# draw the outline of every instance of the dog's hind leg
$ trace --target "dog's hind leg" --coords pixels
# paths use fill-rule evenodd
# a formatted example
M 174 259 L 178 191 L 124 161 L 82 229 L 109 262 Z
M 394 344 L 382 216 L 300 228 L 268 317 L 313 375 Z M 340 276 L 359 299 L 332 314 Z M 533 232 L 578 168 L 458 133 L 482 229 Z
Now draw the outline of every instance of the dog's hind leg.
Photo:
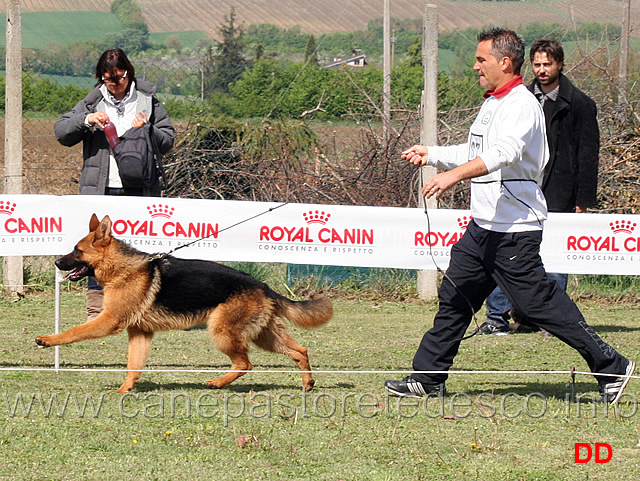
M 303 371 L 302 375 L 303 381 L 303 390 L 306 392 L 311 391 L 315 382 L 312 377 L 308 354 L 308 350 L 304 347 L 299 345 L 288 333 L 283 326 L 279 326 L 272 328 L 263 330 L 260 334 L 254 341 L 257 346 L 267 351 L 281 353 L 286 355 L 297 363 L 298 367 Z
M 231 370 L 235 372 L 229 372 L 218 378 L 207 381 L 207 385 L 213 389 L 221 388 L 229 384 L 246 373 L 242 371 L 249 371 L 254 367 L 249 360 L 248 355 L 248 346 L 233 345 L 233 343 L 226 345 L 217 344 L 219 349 L 224 353 L 228 355 L 232 362 Z
M 121 393 L 126 393 L 132 390 L 134 386 L 141 377 L 141 371 L 144 367 L 150 351 L 151 343 L 153 336 L 153 332 L 143 331 L 134 327 L 128 327 L 128 334 L 129 339 L 128 350 L 128 358 L 127 367 L 128 371 L 126 379 L 116 392 Z
M 308 350 L 304 347 L 296 343 L 288 334 L 285 340 L 287 348 L 286 355 L 288 356 L 297 363 L 302 372 L 303 388 L 305 392 L 311 391 L 315 383 L 312 377 L 308 354 Z
M 222 304 L 209 313 L 207 322 L 210 335 L 217 348 L 229 357 L 232 363 L 231 368 L 234 372 L 229 372 L 218 378 L 207 381 L 207 385 L 213 389 L 221 388 L 231 383 L 243 375 L 254 367 L 248 358 L 249 347 L 243 330 L 251 318 L 251 309 L 243 300 L 241 303 L 229 302 Z

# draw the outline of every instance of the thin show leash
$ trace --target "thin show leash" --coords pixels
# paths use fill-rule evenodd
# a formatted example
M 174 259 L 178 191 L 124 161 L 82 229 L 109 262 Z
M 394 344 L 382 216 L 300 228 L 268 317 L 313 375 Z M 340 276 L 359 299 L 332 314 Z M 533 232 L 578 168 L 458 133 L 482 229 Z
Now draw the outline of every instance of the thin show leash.
M 448 280 L 469 306 L 474 321 L 476 325 L 476 329 L 469 335 L 458 340 L 462 341 L 465 340 L 477 334 L 480 328 L 477 319 L 475 315 L 475 311 L 472 304 L 468 298 L 456 284 L 438 265 L 432 251 L 432 247 L 429 243 L 429 253 L 438 273 L 442 275 L 444 279 Z M 199 238 L 179 246 L 165 253 L 158 253 L 150 256 L 151 260 L 161 260 L 166 258 L 178 250 L 193 245 L 214 235 L 214 233 Z M 254 219 L 274 211 L 290 203 L 289 200 L 278 205 L 226 227 L 216 232 L 218 234 Z M 430 218 L 427 205 L 427 200 L 425 196 L 424 203 L 424 211 L 427 221 L 427 235 L 432 232 Z M 422 168 L 419 169 L 421 184 L 422 186 L 424 183 Z M 457 339 L 451 342 L 457 342 Z
M 451 284 L 467 303 L 472 314 L 472 317 L 476 325 L 476 329 L 469 335 L 452 341 L 452 342 L 463 341 L 477 334 L 480 328 L 477 319 L 475 315 L 475 311 L 472 304 L 468 298 L 456 284 L 438 265 L 432 250 L 431 244 L 429 244 L 429 253 L 438 273 L 442 275 L 444 279 L 448 280 Z M 254 219 L 274 211 L 290 203 L 288 200 L 278 205 L 219 230 L 215 234 L 218 234 Z M 214 233 L 210 234 L 181 245 L 165 253 L 158 253 L 150 256 L 151 260 L 161 260 L 166 258 L 178 250 L 195 244 L 212 236 Z M 426 197 L 424 198 L 424 211 L 427 221 L 427 236 L 432 232 Z M 424 183 L 422 168 L 419 169 L 421 185 L 425 184 Z
M 428 243 L 429 247 L 429 254 L 435 267 L 436 267 L 437 272 L 443 276 L 443 280 L 447 280 L 466 302 L 469 308 L 476 327 L 472 333 L 466 336 L 450 341 L 452 343 L 466 340 L 476 335 L 480 331 L 480 326 L 476 317 L 474 308 L 471 302 L 461 289 L 457 285 L 438 265 L 434 256 L 431 243 Z M 427 237 L 432 232 L 430 218 L 428 209 L 427 199 L 425 195 L 424 200 L 424 212 L 427 222 Z M 424 184 L 423 172 L 422 167 L 419 168 L 420 180 L 420 185 L 423 186 Z
M 218 234 L 266 214 L 270 213 L 290 203 L 290 201 L 286 201 L 278 205 L 270 208 L 264 211 L 252 216 L 242 220 L 208 235 L 194 240 L 176 247 L 173 249 L 165 253 L 158 253 L 151 256 L 151 260 L 160 260 L 164 259 L 172 254 L 176 251 L 182 248 L 187 247 L 202 241 L 210 237 L 215 234 Z
M 470 334 L 461 338 L 452 340 L 451 343 L 466 340 L 476 335 L 480 330 L 480 326 L 476 317 L 476 312 L 472 304 L 465 294 L 447 274 L 439 267 L 433 254 L 431 245 L 429 242 L 429 252 L 433 262 L 438 272 L 443 275 L 443 278 L 449 281 L 455 289 L 464 299 L 468 305 L 472 314 L 472 318 L 476 326 L 475 330 Z M 509 188 L 506 184 L 506 182 L 513 181 L 519 181 L 536 182 L 529 179 L 501 179 L 499 182 L 503 188 L 507 190 L 510 195 L 516 200 L 525 206 L 535 216 L 538 223 L 542 226 L 542 223 L 534 209 L 528 204 L 516 196 Z M 431 228 L 426 196 L 425 195 L 424 204 L 424 210 L 427 220 L 427 236 L 432 232 Z M 421 187 L 424 183 L 422 168 L 420 168 L 420 179 Z M 477 183 L 492 183 L 497 181 L 490 181 L 486 182 L 474 181 Z

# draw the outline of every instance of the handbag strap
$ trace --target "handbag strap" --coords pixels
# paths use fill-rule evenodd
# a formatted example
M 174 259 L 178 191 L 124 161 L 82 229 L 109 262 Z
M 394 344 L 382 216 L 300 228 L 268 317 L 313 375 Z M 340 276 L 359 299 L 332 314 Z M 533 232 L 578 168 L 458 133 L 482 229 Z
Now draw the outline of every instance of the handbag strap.
M 149 134 L 153 148 L 154 158 L 157 167 L 160 173 L 161 181 L 161 190 L 165 190 L 167 188 L 167 184 L 166 175 L 162 160 L 163 155 L 161 153 L 154 135 L 153 132 L 154 127 L 155 111 L 153 108 L 153 100 L 151 103 L 151 114 L 149 118 Z
M 153 127 L 150 122 L 150 136 L 153 148 L 155 162 L 158 169 L 160 173 L 161 181 L 161 189 L 164 190 L 167 188 L 167 183 L 165 171 L 162 160 L 163 155 L 161 154 L 157 145 L 156 140 L 153 134 Z

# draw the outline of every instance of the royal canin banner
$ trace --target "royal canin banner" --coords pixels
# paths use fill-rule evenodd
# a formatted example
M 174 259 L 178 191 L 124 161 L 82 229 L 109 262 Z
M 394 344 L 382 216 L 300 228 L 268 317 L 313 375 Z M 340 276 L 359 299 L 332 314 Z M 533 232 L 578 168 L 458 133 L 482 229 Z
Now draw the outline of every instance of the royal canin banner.
M 225 261 L 268 262 L 429 270 L 448 267 L 451 246 L 460 239 L 471 219 L 469 211 L 459 210 L 431 209 L 427 217 L 423 209 L 355 206 L 137 197 L 83 196 L 0 195 L 0 256 L 60 255 L 71 251 L 77 241 L 87 233 L 91 215 L 111 217 L 113 235 L 142 251 L 153 253 L 169 252 L 188 243 L 193 243 L 172 253 L 178 257 Z M 550 214 L 545 226 L 541 254 L 547 271 L 580 274 L 640 275 L 640 215 L 584 214 Z

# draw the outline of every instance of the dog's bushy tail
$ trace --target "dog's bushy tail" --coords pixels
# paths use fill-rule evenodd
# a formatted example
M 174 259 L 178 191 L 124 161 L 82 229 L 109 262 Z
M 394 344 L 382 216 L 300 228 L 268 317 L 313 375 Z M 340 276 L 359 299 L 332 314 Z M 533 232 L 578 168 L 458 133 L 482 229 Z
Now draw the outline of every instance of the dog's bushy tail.
M 333 314 L 333 308 L 330 299 L 323 295 L 314 295 L 311 300 L 301 301 L 293 301 L 285 297 L 281 296 L 276 299 L 276 305 L 278 313 L 291 321 L 296 325 L 302 328 L 308 329 L 318 327 L 324 324 L 330 320 Z

